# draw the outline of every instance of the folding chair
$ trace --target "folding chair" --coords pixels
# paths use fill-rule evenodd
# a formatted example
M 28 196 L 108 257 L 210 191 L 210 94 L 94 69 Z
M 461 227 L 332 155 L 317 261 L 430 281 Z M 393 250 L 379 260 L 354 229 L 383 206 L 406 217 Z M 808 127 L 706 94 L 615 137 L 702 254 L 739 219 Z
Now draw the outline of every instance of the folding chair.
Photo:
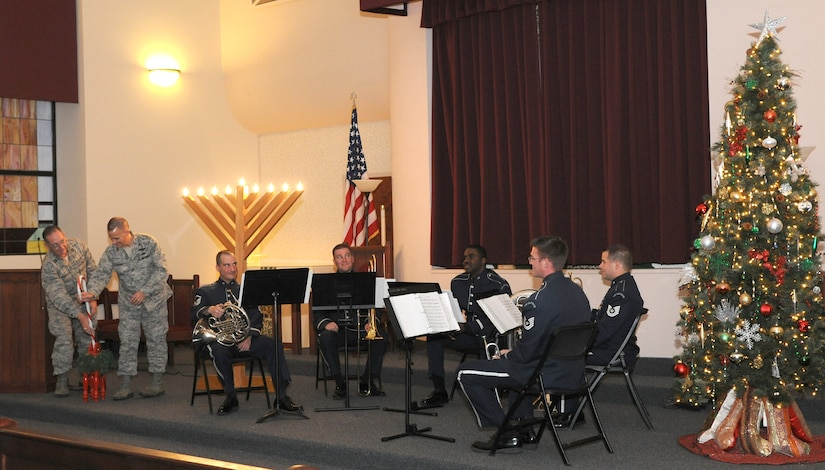
M 490 454 L 494 455 L 501 437 L 506 433 L 540 425 L 536 437 L 536 442 L 540 441 L 545 428 L 549 427 L 553 433 L 556 446 L 565 464 L 570 465 L 565 450 L 596 441 L 603 441 L 608 453 L 614 452 L 603 430 L 586 381 L 584 368 L 581 372 L 580 386 L 570 389 L 554 387 L 547 388 L 543 382 L 542 370 L 548 358 L 564 361 L 575 361 L 584 359 L 591 346 L 596 334 L 597 324 L 588 322 L 559 328 L 549 340 L 537 365 L 526 384 L 516 391 L 517 395 L 511 401 L 509 409 L 494 438 Z M 594 419 L 598 434 L 586 437 L 567 443 L 561 443 L 551 412 L 552 406 L 547 394 L 560 396 L 581 394 L 587 396 Z M 516 423 L 511 423 L 512 415 L 525 398 L 539 396 L 544 404 L 544 417 L 520 420 Z
M 609 372 L 623 372 L 629 392 L 645 424 L 649 430 L 653 430 L 654 428 L 649 414 L 639 395 L 631 376 L 631 371 L 627 366 L 625 359 L 624 350 L 626 345 L 635 334 L 637 328 L 642 316 L 648 313 L 648 309 L 644 308 L 637 314 L 632 325 L 623 341 L 617 351 L 607 365 L 586 365 L 586 371 L 594 373 L 589 380 L 589 391 L 591 395 L 594 392 L 604 377 Z M 583 397 L 571 420 L 570 429 L 574 427 L 577 419 L 585 404 L 585 400 Z

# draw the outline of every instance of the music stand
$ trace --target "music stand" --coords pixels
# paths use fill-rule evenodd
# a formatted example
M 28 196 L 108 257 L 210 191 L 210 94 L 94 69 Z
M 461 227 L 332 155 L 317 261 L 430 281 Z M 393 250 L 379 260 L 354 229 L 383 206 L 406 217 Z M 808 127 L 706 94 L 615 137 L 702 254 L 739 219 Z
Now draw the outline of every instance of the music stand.
M 240 296 L 238 300 L 242 307 L 247 306 L 272 305 L 273 309 L 273 335 L 277 349 L 281 336 L 281 326 L 279 304 L 307 303 L 308 287 L 312 274 L 308 268 L 293 268 L 291 269 L 259 270 L 251 270 L 244 272 L 242 278 Z M 280 400 L 276 398 L 275 403 L 272 409 L 255 422 L 260 423 L 269 418 L 280 414 Z M 280 354 L 276 349 L 275 360 L 275 376 L 272 383 L 277 387 L 280 380 Z M 302 412 L 289 413 L 308 419 Z
M 378 405 L 354 407 L 350 405 L 349 383 L 350 379 L 349 366 L 348 336 L 347 327 L 355 321 L 357 337 L 360 351 L 360 334 L 357 313 L 354 319 L 351 314 L 359 309 L 370 309 L 375 308 L 375 286 L 376 272 L 352 272 L 348 273 L 340 273 L 320 274 L 314 277 L 312 283 L 313 301 L 312 310 L 335 310 L 337 314 L 337 322 L 343 330 L 345 355 L 344 361 L 345 398 L 343 407 L 336 407 L 316 408 L 315 412 L 359 410 L 370 410 L 379 409 Z
M 404 335 L 396 316 L 397 312 L 393 309 L 390 299 L 386 297 L 385 304 L 390 323 L 397 338 L 404 338 L 405 360 L 405 410 L 405 431 L 399 434 L 380 438 L 384 442 L 408 436 L 417 436 L 449 442 L 455 442 L 454 438 L 425 434 L 431 431 L 431 427 L 419 429 L 416 424 L 410 423 L 412 387 L 412 361 L 411 356 L 414 337 L 408 338 Z M 419 292 L 431 292 L 436 291 L 440 293 L 440 286 L 426 283 L 407 283 L 403 286 L 394 286 L 390 283 L 389 291 L 391 296 Z M 416 411 L 415 413 L 435 416 L 437 414 Z M 403 411 L 399 410 L 385 408 L 385 411 Z

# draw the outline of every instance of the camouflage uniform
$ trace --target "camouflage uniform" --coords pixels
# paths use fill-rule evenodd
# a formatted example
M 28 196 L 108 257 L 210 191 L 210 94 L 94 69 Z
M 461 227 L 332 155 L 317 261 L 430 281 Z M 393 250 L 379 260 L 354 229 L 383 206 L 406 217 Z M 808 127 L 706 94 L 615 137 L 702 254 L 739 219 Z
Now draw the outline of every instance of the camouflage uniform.
M 81 324 L 76 318 L 79 313 L 86 313 L 84 305 L 77 301 L 77 279 L 80 274 L 88 279 L 96 269 L 96 264 L 87 246 L 76 239 L 67 239 L 67 258 L 59 258 L 50 251 L 44 256 L 41 272 L 41 283 L 46 295 L 46 304 L 49 318 L 48 325 L 50 333 L 55 336 L 55 341 L 52 356 L 54 375 L 60 375 L 69 371 L 73 361 L 73 331 L 78 354 L 85 353 L 91 342 L 91 336 L 85 333 Z M 93 318 L 93 326 L 97 321 Z
M 119 286 L 119 315 L 118 332 L 120 340 L 120 351 L 118 363 L 118 376 L 137 376 L 137 354 L 141 333 L 141 326 L 146 339 L 150 373 L 164 374 L 168 356 L 166 337 L 168 329 L 168 318 L 167 299 L 173 295 L 167 281 L 168 276 L 165 255 L 154 238 L 146 234 L 133 234 L 133 241 L 130 248 L 118 248 L 113 245 L 108 246 L 100 258 L 98 269 L 88 283 L 88 291 L 97 296 L 109 282 L 113 271 L 118 274 Z M 139 305 L 130 304 L 129 299 L 138 291 L 142 291 L 146 299 Z

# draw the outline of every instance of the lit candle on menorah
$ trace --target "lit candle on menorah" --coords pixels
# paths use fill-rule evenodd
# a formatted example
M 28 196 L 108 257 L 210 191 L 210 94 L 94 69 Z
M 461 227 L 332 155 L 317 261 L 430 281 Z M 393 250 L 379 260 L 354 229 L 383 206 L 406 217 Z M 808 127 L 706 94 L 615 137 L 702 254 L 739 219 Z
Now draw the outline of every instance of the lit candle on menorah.
M 182 198 L 187 205 L 198 217 L 215 237 L 228 249 L 232 250 L 241 264 L 239 271 L 246 270 L 246 259 L 259 245 L 303 193 L 303 188 L 300 182 L 293 191 L 286 182 L 278 193 L 271 183 L 263 193 L 256 184 L 250 189 L 242 177 L 233 193 L 231 186 L 227 186 L 223 194 L 219 192 L 217 186 L 213 186 L 210 194 L 206 194 L 201 186 L 193 196 L 188 189 L 184 188 Z

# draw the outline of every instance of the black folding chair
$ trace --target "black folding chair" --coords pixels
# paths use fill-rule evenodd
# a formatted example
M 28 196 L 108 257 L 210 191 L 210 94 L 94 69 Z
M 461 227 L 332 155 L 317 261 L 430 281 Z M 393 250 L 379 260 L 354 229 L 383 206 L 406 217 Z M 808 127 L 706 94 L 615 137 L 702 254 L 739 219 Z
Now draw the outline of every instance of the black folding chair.
M 627 366 L 625 359 L 624 350 L 627 344 L 634 335 L 642 316 L 648 313 L 648 309 L 643 308 L 637 315 L 625 338 L 612 358 L 606 365 L 587 365 L 586 370 L 593 373 L 590 378 L 589 383 L 589 390 L 590 394 L 594 393 L 601 381 L 608 372 L 623 372 L 629 392 L 645 424 L 650 431 L 654 429 L 650 416 L 636 388 L 631 376 L 632 371 Z M 580 403 L 570 422 L 570 430 L 574 427 L 577 419 L 585 404 L 585 399 L 583 398 Z
M 603 430 L 586 381 L 584 369 L 581 370 L 580 386 L 571 388 L 546 387 L 542 375 L 542 370 L 548 358 L 561 361 L 580 361 L 584 359 L 591 346 L 596 334 L 597 324 L 588 322 L 559 328 L 549 340 L 536 367 L 525 385 L 515 391 L 516 395 L 510 402 L 510 407 L 492 442 L 491 455 L 495 455 L 497 445 L 504 434 L 539 425 L 539 429 L 536 435 L 536 442 L 540 442 L 545 428 L 549 427 L 553 432 L 555 444 L 566 466 L 570 464 L 565 451 L 584 444 L 601 440 L 610 454 L 614 452 Z M 567 443 L 561 443 L 551 411 L 553 404 L 547 395 L 559 396 L 572 395 L 587 395 L 598 434 L 586 437 Z M 544 405 L 544 416 L 540 418 L 524 419 L 511 423 L 512 415 L 524 399 L 539 396 Z

